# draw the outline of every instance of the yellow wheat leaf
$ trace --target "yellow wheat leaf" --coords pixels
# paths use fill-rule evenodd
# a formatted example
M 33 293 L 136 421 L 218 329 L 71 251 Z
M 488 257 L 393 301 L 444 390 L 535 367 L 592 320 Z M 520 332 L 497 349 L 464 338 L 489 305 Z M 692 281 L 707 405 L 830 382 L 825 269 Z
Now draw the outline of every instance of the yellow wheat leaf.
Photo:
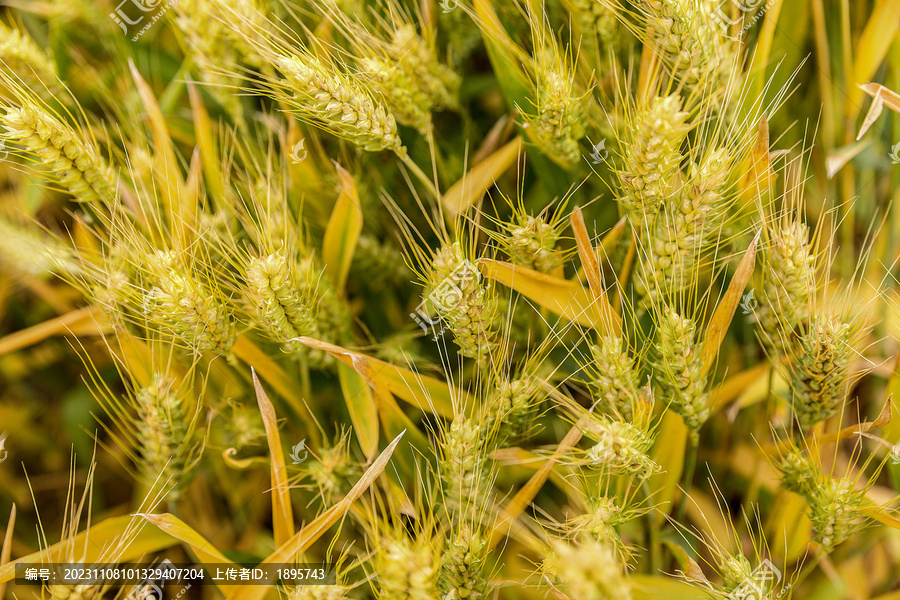
M 289 491 L 290 489 L 275 409 L 265 392 L 253 369 L 252 377 L 257 399 L 264 425 L 270 454 L 271 470 L 273 525 L 275 543 L 279 545 L 285 543 L 294 533 L 294 523 Z
M 323 260 L 325 264 L 325 272 L 341 295 L 343 295 L 353 256 L 363 225 L 363 216 L 355 183 L 349 173 L 341 167 L 337 166 L 338 176 L 342 187 L 340 195 L 336 202 L 325 231 L 323 243 Z

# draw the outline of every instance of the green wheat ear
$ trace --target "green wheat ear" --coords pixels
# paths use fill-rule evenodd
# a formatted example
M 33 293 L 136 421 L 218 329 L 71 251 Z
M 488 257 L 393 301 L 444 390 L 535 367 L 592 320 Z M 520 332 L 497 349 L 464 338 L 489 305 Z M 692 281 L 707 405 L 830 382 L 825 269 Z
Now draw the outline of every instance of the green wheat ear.
M 682 111 L 682 100 L 677 94 L 664 97 L 657 97 L 638 110 L 629 133 L 619 177 L 622 184 L 623 195 L 620 202 L 638 232 L 646 230 L 645 221 L 651 221 L 669 196 L 671 184 L 682 160 L 681 145 L 690 128 L 687 123 L 688 113 Z
M 763 292 L 758 313 L 764 340 L 780 354 L 785 354 L 796 329 L 808 321 L 811 296 L 815 291 L 815 257 L 809 248 L 807 229 L 802 223 L 796 222 L 776 232 L 772 240 L 772 246 L 764 252 Z
M 111 170 L 93 145 L 73 128 L 35 105 L 18 107 L 5 107 L 5 114 L 0 117 L 0 124 L 5 130 L 5 138 L 21 143 L 30 154 L 36 155 L 39 160 L 79 201 L 100 207 L 113 204 L 116 197 L 116 183 Z
M 300 586 L 293 589 L 288 596 L 289 600 L 349 600 L 348 592 L 351 589 L 344 586 L 336 585 L 306 585 Z
M 561 541 L 555 543 L 544 565 L 545 574 L 571 599 L 578 598 L 604 600 L 620 599 L 628 600 L 632 598 L 631 587 L 624 573 L 624 568 L 615 552 L 610 545 L 591 539 L 580 539 L 571 542 Z
M 141 457 L 142 476 L 145 489 L 151 489 L 157 478 L 161 476 L 171 479 L 175 484 L 170 494 L 170 498 L 173 502 L 180 497 L 189 480 L 185 470 L 187 466 L 191 449 L 187 414 L 185 405 L 184 390 L 177 387 L 171 379 L 157 373 L 148 385 L 137 390 L 134 401 L 137 408 L 137 418 L 136 422 L 138 446 Z
M 9 71 L 25 78 L 30 87 L 37 90 L 42 97 L 51 95 L 42 87 L 51 86 L 57 81 L 57 69 L 50 52 L 42 50 L 30 35 L 16 27 L 11 28 L 0 22 L 0 61 Z
M 423 539 L 409 540 L 402 531 L 386 538 L 384 545 L 375 555 L 373 566 L 378 575 L 379 600 L 426 600 L 435 588 L 437 575 L 430 541 Z
M 572 169 L 581 159 L 579 141 L 585 134 L 583 98 L 574 94 L 575 78 L 573 68 L 561 54 L 556 41 L 546 34 L 540 33 L 538 28 L 536 44 L 542 45 L 536 52 L 534 69 L 535 87 L 534 111 L 525 109 L 523 115 L 529 126 L 527 131 L 540 151 L 565 168 Z
M 516 214 L 515 223 L 505 224 L 506 234 L 501 240 L 502 247 L 509 256 L 512 263 L 546 273 L 554 273 L 563 266 L 563 255 L 557 244 L 559 243 L 561 223 L 547 222 L 543 217 L 524 214 Z
M 272 88 L 276 95 L 300 117 L 315 123 L 332 133 L 370 151 L 389 150 L 401 152 L 403 147 L 399 138 L 394 117 L 360 81 L 309 54 L 299 54 L 294 56 L 280 55 L 275 56 L 273 66 L 283 74 L 284 79 L 273 83 Z
M 452 331 L 461 355 L 475 359 L 482 366 L 488 365 L 498 346 L 497 328 L 498 308 L 493 289 L 486 280 L 482 280 L 474 264 L 467 260 L 459 243 L 442 246 L 433 259 L 432 268 L 427 280 L 428 298 L 437 297 L 436 312 Z
M 636 405 L 640 401 L 635 361 L 623 347 L 623 339 L 612 336 L 603 336 L 597 344 L 591 346 L 593 360 L 588 369 L 588 373 L 591 377 L 589 384 L 592 388 L 593 394 L 604 407 L 627 422 L 634 421 Z
M 792 394 L 793 409 L 802 429 L 807 429 L 813 425 L 830 417 L 842 408 L 853 379 L 851 369 L 852 363 L 860 353 L 859 345 L 864 333 L 858 320 L 846 322 L 834 316 L 822 314 L 813 316 L 788 352 L 790 357 L 788 364 Z
M 665 397 L 672 407 L 684 420 L 691 432 L 692 439 L 696 442 L 699 435 L 699 430 L 709 417 L 708 394 L 705 390 L 706 382 L 700 349 L 698 344 L 696 324 L 690 319 L 682 316 L 674 309 L 667 306 L 659 317 L 658 328 L 658 349 L 660 362 L 656 367 L 656 376 Z
M 291 269 L 286 258 L 279 254 L 271 254 L 265 257 L 251 259 L 247 268 L 247 294 L 249 303 L 257 313 L 258 326 L 265 331 L 287 351 L 299 353 L 304 346 L 295 340 L 302 336 L 315 336 L 317 329 L 315 309 L 315 297 L 310 297 L 302 292 L 308 292 L 311 286 L 305 284 L 299 279 L 301 275 L 297 269 Z
M 147 286 L 144 290 L 144 311 L 149 321 L 163 332 L 172 335 L 187 347 L 199 352 L 210 351 L 228 355 L 236 338 L 235 324 L 231 310 L 220 292 L 199 279 L 189 265 L 189 258 L 184 253 L 170 250 L 159 250 L 147 257 L 144 266 Z

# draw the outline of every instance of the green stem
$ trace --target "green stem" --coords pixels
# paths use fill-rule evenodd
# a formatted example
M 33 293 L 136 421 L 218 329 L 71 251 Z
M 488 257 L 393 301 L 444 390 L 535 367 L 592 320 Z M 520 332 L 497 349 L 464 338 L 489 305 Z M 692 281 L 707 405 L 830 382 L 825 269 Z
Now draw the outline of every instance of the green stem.
M 698 445 L 691 436 L 689 438 L 690 444 L 690 448 L 687 454 L 686 460 L 686 464 L 682 482 L 683 493 L 676 516 L 676 521 L 680 522 L 684 520 L 688 500 L 688 496 L 692 486 L 692 483 L 696 468 L 698 449 Z
M 659 537 L 659 523 L 660 519 L 658 511 L 651 511 L 648 515 L 649 547 L 650 545 L 650 564 L 651 574 L 656 574 L 662 566 L 662 549 Z M 648 501 L 652 498 L 652 494 L 646 481 L 644 481 L 641 486 Z
M 434 184 L 422 170 L 412 160 L 407 153 L 399 153 L 398 151 L 397 156 L 421 183 L 423 183 L 435 199 L 440 199 L 440 194 Z

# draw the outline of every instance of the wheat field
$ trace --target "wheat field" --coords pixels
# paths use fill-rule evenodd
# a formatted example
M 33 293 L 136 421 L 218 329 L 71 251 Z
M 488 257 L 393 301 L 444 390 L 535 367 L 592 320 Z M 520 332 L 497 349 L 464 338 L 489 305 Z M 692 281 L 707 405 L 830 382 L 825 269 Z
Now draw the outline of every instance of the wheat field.
M 182 600 L 900 600 L 900 217 L 900 1 L 875 0 L 4 0 L 0 8 L 0 598 Z

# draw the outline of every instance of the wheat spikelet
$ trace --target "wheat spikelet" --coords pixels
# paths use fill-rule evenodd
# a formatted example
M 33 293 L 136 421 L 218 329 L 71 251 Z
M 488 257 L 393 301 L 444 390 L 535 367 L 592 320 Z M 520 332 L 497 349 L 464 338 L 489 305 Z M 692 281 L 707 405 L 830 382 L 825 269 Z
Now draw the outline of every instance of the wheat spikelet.
M 383 96 L 389 105 L 393 115 L 400 124 L 414 128 L 424 135 L 431 128 L 431 117 L 430 112 L 433 105 L 431 99 L 420 88 L 413 77 L 398 64 L 392 64 L 385 60 L 376 58 L 366 58 L 360 61 L 361 72 Z
M 441 247 L 433 261 L 432 270 L 428 278 L 429 301 L 436 306 L 437 313 L 453 333 L 461 355 L 476 359 L 481 365 L 486 364 L 497 345 L 496 331 L 497 307 L 493 290 L 483 281 L 476 267 L 466 260 L 459 244 L 455 243 Z
M 655 215 L 668 197 L 672 179 L 678 170 L 682 158 L 680 147 L 689 129 L 686 123 L 689 114 L 681 111 L 682 102 L 678 94 L 654 99 L 636 115 L 634 124 L 630 131 L 631 138 L 625 146 L 624 165 L 619 174 L 624 194 L 621 203 L 634 225 L 640 230 L 643 220 Z
M 237 123 L 243 124 L 244 117 L 240 97 L 229 90 L 236 82 L 235 78 L 221 72 L 221 64 L 237 64 L 242 57 L 253 66 L 261 65 L 261 59 L 244 41 L 243 36 L 233 27 L 238 24 L 258 22 L 259 10 L 248 0 L 180 0 L 176 5 L 177 15 L 175 22 L 187 42 L 185 46 L 191 59 L 196 65 L 202 79 L 215 99 Z M 229 17 L 229 24 L 223 23 L 220 19 L 223 15 Z
M 442 444 L 442 465 L 441 474 L 446 505 L 453 511 L 459 513 L 469 513 L 477 503 L 485 482 L 485 461 L 482 449 L 482 429 L 475 423 L 463 416 L 456 417 L 445 434 Z
M 807 498 L 810 509 L 809 513 L 815 532 L 815 539 L 822 544 L 824 552 L 831 553 L 837 545 L 845 541 L 861 527 L 859 520 L 863 514 L 862 509 L 866 501 L 864 490 L 855 489 L 852 480 L 844 478 L 840 479 L 828 478 L 823 482 L 810 488 Z
M 439 572 L 438 587 L 442 594 L 444 600 L 478 600 L 488 595 L 488 585 L 484 575 L 486 563 L 487 541 L 466 524 L 461 524 L 455 533 L 447 541 L 441 560 L 441 567 Z
M 581 40 L 590 56 L 597 50 L 595 36 L 599 39 L 601 49 L 617 49 L 623 40 L 623 28 L 614 11 L 597 0 L 564 0 L 564 4 L 568 9 L 573 18 L 574 25 L 581 36 Z
M 71 249 L 64 246 L 49 235 L 41 235 L 31 227 L 24 226 L 0 215 L 0 263 L 4 268 L 37 276 L 45 276 L 52 273 L 63 273 L 69 276 L 78 274 L 81 270 L 76 256 Z
M 699 429 L 709 416 L 708 395 L 705 391 L 706 377 L 702 370 L 702 361 L 696 338 L 696 325 L 692 320 L 681 316 L 673 308 L 666 306 L 659 317 L 658 328 L 660 363 L 657 367 L 657 377 L 668 400 L 674 409 L 684 420 L 691 431 L 692 439 L 697 440 Z
M 359 238 L 354 256 L 354 261 L 351 268 L 355 274 L 372 273 L 379 273 L 383 279 L 372 281 L 373 287 L 378 287 L 390 282 L 398 284 L 410 280 L 412 273 L 405 263 L 403 255 L 395 246 L 388 243 L 383 243 L 371 235 L 363 234 Z
M 28 74 L 32 88 L 37 89 L 55 83 L 57 78 L 56 66 L 49 52 L 42 50 L 32 38 L 26 33 L 17 28 L 11 28 L 0 22 L 0 62 L 11 71 L 19 75 Z
M 753 581 L 753 572 L 756 567 L 747 558 L 740 554 L 735 555 L 730 555 L 718 562 L 718 570 L 723 579 L 723 587 L 727 592 L 732 592 L 748 581 Z
M 137 430 L 138 446 L 142 461 L 143 486 L 148 490 L 160 475 L 175 484 L 170 496 L 173 500 L 179 497 L 187 483 L 185 468 L 188 461 L 189 443 L 189 433 L 184 405 L 184 399 L 172 380 L 157 373 L 149 385 L 138 390 L 135 395 L 135 403 L 138 409 Z
M 394 30 L 388 53 L 401 68 L 405 69 L 410 80 L 419 86 L 420 90 L 430 98 L 431 102 L 436 109 L 459 109 L 458 95 L 461 82 L 460 76 L 449 67 L 439 62 L 430 44 L 416 32 L 415 26 L 408 24 L 402 24 Z
M 375 556 L 374 565 L 378 582 L 378 600 L 431 600 L 437 576 L 430 544 L 425 540 L 420 539 L 412 541 L 406 538 L 405 534 L 399 533 L 389 538 L 384 548 L 379 549 Z
M 346 600 L 348 597 L 349 588 L 338 585 L 303 585 L 293 589 L 288 596 L 289 600 Z
M 592 539 L 583 539 L 571 542 L 558 541 L 554 545 L 552 554 L 547 560 L 545 568 L 559 583 L 560 589 L 566 593 L 569 598 L 581 600 L 630 600 L 632 596 L 630 586 L 623 573 L 623 569 L 616 553 L 609 545 Z
M 785 344 L 796 329 L 809 318 L 810 299 L 815 290 L 815 255 L 810 248 L 808 228 L 799 220 L 787 219 L 772 234 L 770 244 L 765 247 L 763 254 L 762 296 L 758 309 L 758 318 L 765 340 L 783 353 L 786 349 Z
M 500 240 L 504 250 L 509 256 L 512 263 L 518 265 L 527 267 L 547 274 L 556 272 L 563 265 L 563 256 L 557 245 L 560 235 L 558 226 L 544 220 L 541 216 L 536 217 L 524 214 L 517 214 L 515 223 L 503 224 L 507 234 Z
M 559 164 L 567 168 L 573 167 L 581 158 L 578 142 L 585 132 L 583 100 L 573 94 L 574 75 L 560 56 L 553 39 L 547 41 L 544 48 L 536 59 L 536 95 L 534 112 L 526 111 L 523 116 L 528 124 L 531 137 L 541 151 Z
M 586 460 L 591 466 L 602 469 L 611 474 L 632 474 L 642 477 L 647 477 L 660 469 L 647 454 L 652 442 L 650 436 L 631 424 L 614 420 L 594 414 L 585 427 L 584 432 L 595 444 L 587 451 Z
M 69 191 L 80 201 L 88 203 L 109 204 L 114 203 L 116 185 L 112 172 L 93 146 L 71 128 L 39 108 L 32 106 L 24 106 L 20 108 L 6 107 L 6 114 L 0 117 L 0 121 L 5 129 L 7 138 L 22 143 L 27 151 L 37 155 L 40 160 Z
M 247 268 L 248 298 L 258 318 L 257 325 L 265 331 L 287 351 L 296 352 L 306 347 L 296 341 L 297 337 L 314 335 L 317 325 L 315 311 L 309 298 L 300 293 L 305 286 L 297 280 L 296 274 L 292 273 L 284 256 L 276 253 L 264 257 L 251 259 Z
M 490 404 L 495 412 L 495 417 L 499 423 L 497 435 L 499 445 L 517 440 L 529 434 L 534 427 L 535 408 L 541 403 L 540 388 L 536 380 L 529 378 L 511 380 L 505 379 L 501 380 L 493 394 Z
M 814 483 L 812 479 L 816 471 L 816 466 L 800 451 L 795 448 L 784 454 L 776 465 L 781 473 L 781 481 L 785 488 L 793 492 L 804 495 L 808 493 Z
M 828 315 L 816 315 L 811 320 L 808 327 L 800 336 L 795 347 L 789 349 L 790 357 L 788 367 L 793 398 L 793 408 L 801 427 L 805 429 L 829 417 L 839 410 L 847 396 L 851 380 L 851 363 L 858 353 L 856 346 L 859 336 L 859 327 L 853 323 L 847 323 Z
M 335 497 L 342 496 L 348 492 L 356 482 L 361 474 L 361 470 L 358 463 L 353 460 L 348 447 L 348 436 L 344 435 L 336 444 L 327 446 L 318 450 L 318 460 L 309 462 L 305 468 L 316 485 L 319 492 L 326 501 L 331 503 Z
M 636 403 L 639 397 L 637 374 L 634 360 L 623 347 L 623 339 L 612 336 L 604 336 L 591 348 L 593 360 L 588 373 L 593 377 L 589 383 L 592 388 L 593 396 L 614 414 L 629 422 L 634 419 Z
M 233 319 L 230 310 L 219 294 L 196 279 L 191 271 L 186 269 L 179 254 L 174 251 L 161 250 L 148 257 L 146 263 L 148 279 L 152 287 L 145 292 L 144 311 L 151 322 L 157 323 L 189 347 L 199 352 L 208 351 L 228 353 L 234 342 L 235 335 Z
M 591 536 L 599 542 L 617 546 L 621 546 L 622 542 L 613 526 L 624 522 L 623 513 L 611 497 L 590 497 L 586 513 L 576 517 L 567 523 L 567 531 L 574 536 L 583 535 Z
M 300 117 L 315 123 L 332 133 L 370 151 L 389 150 L 402 152 L 394 118 L 386 108 L 377 102 L 372 94 L 360 82 L 308 54 L 296 56 L 276 56 L 275 65 L 286 78 L 277 89 L 291 93 L 283 98 Z
M 652 0 L 649 4 L 652 14 L 651 24 L 657 32 L 662 47 L 676 74 L 689 86 L 695 86 L 709 93 L 727 84 L 736 66 L 736 49 L 732 42 L 716 24 L 713 14 L 719 5 L 712 0 Z
M 704 256 L 717 247 L 729 206 L 724 196 L 724 189 L 731 170 L 731 159 L 727 150 L 719 149 L 711 154 L 701 165 L 692 164 L 687 183 L 681 194 L 664 203 L 665 210 L 653 219 L 650 231 L 650 252 L 644 268 L 639 271 L 636 287 L 646 303 L 656 304 L 665 299 L 675 297 L 695 282 Z

